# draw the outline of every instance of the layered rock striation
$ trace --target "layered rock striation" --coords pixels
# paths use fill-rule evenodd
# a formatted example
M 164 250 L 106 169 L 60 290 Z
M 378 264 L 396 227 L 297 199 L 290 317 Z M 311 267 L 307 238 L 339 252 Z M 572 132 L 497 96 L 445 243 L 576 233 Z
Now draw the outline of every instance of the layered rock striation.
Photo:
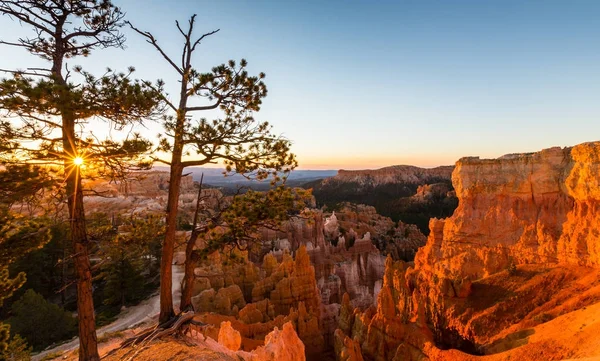
M 376 186 L 384 184 L 396 183 L 425 184 L 433 182 L 442 179 L 449 179 L 453 170 L 453 166 L 444 166 L 433 168 L 422 168 L 414 166 L 404 165 L 397 165 L 374 170 L 339 170 L 337 175 L 333 177 L 325 179 L 323 183 L 334 182 L 355 182 L 359 184 L 371 186 Z
M 352 309 L 346 296 L 343 300 L 335 340 L 336 348 L 344 352 L 338 359 L 359 359 L 357 353 L 368 360 L 471 360 L 473 356 L 485 354 L 489 360 L 521 359 L 525 360 L 599 356 L 600 348 L 578 346 L 585 323 L 578 332 L 570 332 L 574 318 L 557 316 L 582 310 L 600 301 L 600 285 L 596 280 L 600 267 L 600 222 L 598 209 L 600 202 L 600 142 L 583 144 L 570 148 L 550 148 L 537 153 L 509 155 L 496 159 L 463 158 L 457 162 L 452 178 L 459 205 L 452 216 L 443 220 L 431 219 L 428 241 L 416 254 L 414 265 L 388 258 L 376 307 L 364 310 Z M 565 336 L 547 331 L 553 327 L 563 329 Z M 545 337 L 531 338 L 537 329 Z M 540 325 L 549 322 L 550 326 Z
M 433 220 L 430 225 L 431 233 L 427 246 L 415 258 L 415 270 L 427 270 L 444 277 L 466 277 L 470 279 L 477 279 L 505 269 L 513 264 L 567 263 L 588 266 L 600 265 L 600 142 L 583 144 L 570 148 L 552 148 L 529 154 L 514 154 L 495 159 L 463 158 L 457 162 L 452 179 L 460 203 L 453 215 L 445 220 Z

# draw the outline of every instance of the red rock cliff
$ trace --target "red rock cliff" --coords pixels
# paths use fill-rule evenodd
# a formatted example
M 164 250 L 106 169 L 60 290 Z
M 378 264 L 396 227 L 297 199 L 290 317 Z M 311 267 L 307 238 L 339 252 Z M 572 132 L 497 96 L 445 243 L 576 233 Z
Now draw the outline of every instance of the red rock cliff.
M 366 184 L 374 186 L 389 183 L 405 183 L 422 184 L 441 179 L 449 179 L 452 173 L 454 167 L 450 166 L 444 166 L 433 168 L 422 168 L 414 166 L 404 165 L 397 165 L 374 170 L 339 170 L 336 176 L 324 180 L 324 182 L 356 182 L 364 185 Z
M 582 342 L 583 324 L 578 324 L 573 333 L 575 314 L 600 303 L 600 283 L 596 281 L 600 268 L 600 141 L 567 148 L 552 148 L 529 154 L 514 154 L 495 159 L 463 158 L 457 162 L 451 179 L 460 203 L 452 216 L 444 220 L 433 219 L 430 223 L 431 232 L 425 245 L 416 254 L 414 267 L 388 258 L 376 309 L 351 310 L 348 302 L 343 302 L 336 339 L 337 348 L 346 354 L 359 353 L 369 360 L 473 360 L 475 355 L 485 354 L 487 360 L 532 360 L 600 356 L 600 348 L 590 347 L 596 343 Z
M 434 272 L 441 276 L 480 278 L 507 268 L 511 264 L 546 263 L 566 263 L 596 267 L 600 262 L 600 142 L 582 144 L 571 148 L 551 148 L 536 153 L 508 155 L 497 159 L 464 158 L 458 161 L 452 177 L 459 204 L 453 215 L 445 220 L 433 220 L 430 225 L 431 234 L 425 248 L 418 253 L 415 260 L 416 270 L 433 268 Z

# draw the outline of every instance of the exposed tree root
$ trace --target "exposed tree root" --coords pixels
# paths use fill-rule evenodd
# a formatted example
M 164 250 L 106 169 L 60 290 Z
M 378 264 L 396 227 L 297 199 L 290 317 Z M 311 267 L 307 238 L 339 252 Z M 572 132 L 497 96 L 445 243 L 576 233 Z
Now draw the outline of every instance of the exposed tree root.
M 182 334 L 188 330 L 188 324 L 193 321 L 194 313 L 192 310 L 187 312 L 183 312 L 164 323 L 146 329 L 142 331 L 135 336 L 127 339 L 123 341 L 120 347 L 110 352 L 106 355 L 103 358 L 128 347 L 130 349 L 119 359 L 126 361 L 131 361 L 142 351 L 148 347 L 152 342 L 160 338 L 177 334 Z

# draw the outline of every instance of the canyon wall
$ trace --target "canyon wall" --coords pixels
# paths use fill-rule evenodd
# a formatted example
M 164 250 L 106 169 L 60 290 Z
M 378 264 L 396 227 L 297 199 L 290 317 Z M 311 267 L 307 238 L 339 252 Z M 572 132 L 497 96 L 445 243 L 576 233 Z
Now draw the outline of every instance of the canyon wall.
M 583 144 L 570 148 L 552 148 L 529 154 L 514 154 L 495 159 L 463 158 L 457 162 L 452 178 L 459 205 L 452 216 L 444 220 L 431 220 L 431 235 L 425 248 L 419 252 L 415 260 L 415 270 L 431 268 L 439 276 L 478 279 L 515 265 L 534 263 L 568 263 L 596 267 L 600 262 L 600 142 Z
M 312 188 L 318 207 L 326 206 L 330 209 L 337 209 L 340 203 L 346 202 L 374 206 L 378 213 L 394 220 L 417 225 L 423 234 L 428 234 L 428 222 L 431 217 L 449 217 L 456 207 L 457 201 L 451 185 L 451 177 L 454 166 L 445 166 L 434 168 L 422 168 L 411 166 L 401 165 L 372 170 L 358 170 L 350 171 L 340 170 L 337 176 L 306 184 L 305 188 Z
M 398 183 L 425 184 L 433 182 L 440 179 L 450 179 L 454 166 L 444 166 L 433 168 L 422 168 L 414 166 L 404 165 L 397 165 L 374 170 L 339 170 L 337 175 L 333 177 L 325 179 L 323 183 L 334 182 L 355 182 L 362 185 L 366 185 L 375 186 L 390 183 Z
M 452 216 L 444 220 L 432 219 L 427 244 L 416 253 L 414 265 L 400 261 L 394 262 L 388 257 L 376 307 L 362 311 L 351 307 L 346 296 L 343 300 L 334 339 L 339 359 L 394 360 L 470 360 L 476 355 L 490 355 L 490 360 L 525 359 L 562 359 L 578 353 L 577 333 L 571 334 L 558 351 L 556 339 L 528 342 L 528 336 L 537 332 L 532 327 L 569 312 L 583 310 L 599 301 L 597 278 L 600 262 L 600 141 L 567 148 L 553 148 L 527 154 L 510 154 L 497 159 L 462 158 L 458 162 L 451 178 L 460 204 Z M 583 356 L 596 355 L 600 350 L 588 351 Z M 548 337 L 556 338 L 555 332 Z M 550 344 L 554 351 L 548 352 Z
M 86 210 L 88 214 L 99 212 L 116 215 L 121 214 L 126 215 L 142 213 L 164 214 L 168 196 L 169 172 L 152 171 L 135 172 L 130 175 L 130 179 L 125 182 L 116 183 L 105 179 L 87 180 L 83 183 L 84 189 L 93 189 L 98 195 L 90 195 L 85 197 Z M 198 191 L 191 176 L 183 175 L 181 182 L 181 193 L 179 199 L 179 213 L 190 221 L 194 210 Z M 223 196 L 218 189 L 204 187 L 202 193 L 209 203 Z

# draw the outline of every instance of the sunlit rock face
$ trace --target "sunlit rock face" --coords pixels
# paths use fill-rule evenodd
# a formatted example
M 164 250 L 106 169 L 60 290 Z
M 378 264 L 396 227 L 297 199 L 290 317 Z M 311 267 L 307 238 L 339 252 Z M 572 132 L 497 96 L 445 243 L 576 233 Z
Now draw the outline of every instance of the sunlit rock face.
M 600 142 L 583 144 L 570 148 L 553 148 L 530 154 L 514 154 L 495 159 L 464 158 L 458 161 L 453 176 L 453 182 L 460 204 L 451 218 L 431 221 L 431 234 L 426 247 L 415 258 L 416 269 L 427 269 L 433 267 L 434 272 L 447 277 L 457 276 L 475 279 L 506 269 L 510 264 L 545 263 L 565 262 L 579 265 L 596 266 L 600 263 Z
M 365 359 L 380 360 L 466 360 L 479 353 L 494 352 L 496 342 L 515 353 L 506 357 L 536 359 L 517 348 L 521 346 L 543 352 L 544 347 L 521 340 L 507 346 L 505 336 L 515 331 L 529 328 L 540 323 L 533 315 L 554 310 L 558 314 L 573 311 L 596 302 L 597 298 L 587 296 L 578 298 L 577 293 L 566 289 L 572 287 L 569 279 L 583 278 L 583 290 L 595 286 L 587 278 L 594 278 L 600 263 L 600 142 L 583 144 L 570 148 L 553 148 L 530 154 L 514 154 L 495 159 L 464 158 L 458 161 L 452 179 L 460 204 L 452 216 L 443 220 L 432 219 L 427 244 L 417 252 L 414 265 L 388 258 L 376 307 L 364 310 L 352 309 L 349 297 L 344 295 L 339 318 L 339 329 L 335 334 L 336 346 L 346 356 L 359 351 Z M 577 344 L 567 342 L 560 351 L 567 355 L 576 352 Z M 519 271 L 510 271 L 514 264 Z M 445 347 L 459 350 L 444 351 Z
M 314 211 L 312 220 L 296 219 L 286 224 L 287 232 L 276 232 L 265 230 L 263 236 L 269 241 L 265 242 L 266 248 L 276 259 L 281 261 L 285 252 L 294 252 L 303 244 L 306 248 L 313 265 L 323 304 L 339 303 L 343 294 L 347 292 L 356 306 L 368 307 L 376 301 L 376 289 L 380 289 L 380 283 L 383 275 L 385 254 L 391 254 L 394 259 L 413 259 L 417 249 L 424 244 L 426 238 L 415 226 L 393 222 L 390 218 L 379 215 L 373 206 L 344 204 L 339 211 L 326 215 L 319 211 Z
M 144 171 L 131 173 L 129 181 L 110 182 L 103 180 L 85 181 L 94 189 L 110 196 L 119 196 L 124 197 L 133 196 L 154 197 L 162 195 L 168 191 L 169 185 L 169 172 L 161 171 Z M 192 176 L 188 175 L 182 177 L 181 184 L 181 188 L 182 194 L 194 189 L 194 182 Z
M 132 172 L 131 179 L 125 182 L 114 182 L 103 179 L 91 180 L 85 180 L 83 186 L 87 189 L 93 189 L 96 193 L 85 197 L 86 210 L 88 214 L 98 212 L 117 215 L 122 214 L 130 215 L 143 213 L 164 214 L 168 197 L 169 173 L 161 171 Z M 178 210 L 182 217 L 187 218 L 191 220 L 198 192 L 191 175 L 182 176 Z M 218 189 L 204 187 L 202 195 L 209 208 L 213 207 L 222 194 Z
M 242 341 L 240 333 L 236 330 L 231 327 L 231 322 L 227 321 L 221 322 L 221 324 L 218 336 L 218 342 L 222 345 L 233 351 L 239 350 Z
M 228 337 L 231 333 L 226 328 L 230 326 L 239 332 L 242 340 L 241 347 L 249 352 L 261 344 L 267 333 L 277 327 L 281 328 L 285 322 L 292 322 L 298 336 L 302 342 L 307 355 L 317 355 L 324 351 L 325 347 L 324 333 L 322 327 L 325 322 L 335 329 L 337 322 L 337 309 L 334 305 L 330 307 L 322 307 L 321 300 L 315 276 L 315 272 L 305 246 L 301 246 L 293 255 L 285 252 L 280 263 L 271 253 L 265 256 L 259 272 L 254 272 L 255 266 L 246 257 L 245 253 L 237 255 L 234 262 L 224 254 L 217 252 L 209 256 L 211 260 L 194 270 L 197 278 L 209 280 L 201 282 L 216 287 L 204 290 L 191 299 L 199 321 L 211 325 L 201 331 L 208 336 L 221 338 L 221 333 Z M 248 295 L 244 295 L 239 285 L 244 285 L 250 274 L 254 277 Z M 222 321 L 230 321 L 232 324 L 222 324 Z
M 401 183 L 424 184 L 440 179 L 445 179 L 449 178 L 453 170 L 453 166 L 445 166 L 433 168 L 423 168 L 405 165 L 399 165 L 373 170 L 354 170 L 350 171 L 344 170 L 340 170 L 336 176 L 326 179 L 329 182 L 355 182 L 364 185 L 375 186 L 392 183 Z
M 305 361 L 305 349 L 303 344 L 296 333 L 291 323 L 289 321 L 283 325 L 282 331 L 276 328 L 265 337 L 265 345 L 258 348 L 252 352 L 251 361 L 265 361 L 269 360 L 286 361 Z

